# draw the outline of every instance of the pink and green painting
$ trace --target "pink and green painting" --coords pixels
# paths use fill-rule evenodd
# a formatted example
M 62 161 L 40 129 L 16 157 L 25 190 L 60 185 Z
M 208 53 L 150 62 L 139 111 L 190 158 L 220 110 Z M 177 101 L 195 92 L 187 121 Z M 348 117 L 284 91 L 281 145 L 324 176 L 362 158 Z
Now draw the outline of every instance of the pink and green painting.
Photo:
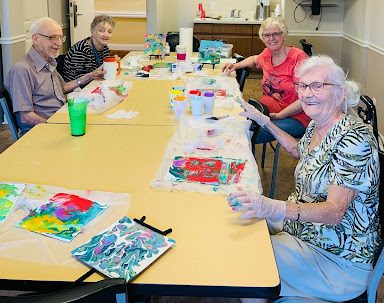
M 25 186 L 24 184 L 2 183 L 0 183 L 0 223 L 4 221 L 10 213 L 14 207 L 23 190 Z
M 128 282 L 136 276 L 152 263 L 176 242 L 169 238 L 147 228 L 139 224 L 127 217 L 124 217 L 115 224 L 100 234 L 95 236 L 88 242 L 75 249 L 70 253 L 82 262 L 83 262 L 109 277 L 114 278 L 125 278 Z
M 47 236 L 67 242 L 69 242 L 80 233 L 84 226 L 103 212 L 108 206 L 98 204 L 97 202 L 86 199 L 76 195 L 65 193 L 57 193 L 46 203 L 30 212 L 27 216 L 17 223 L 17 226 L 33 232 L 39 233 Z
M 224 158 L 220 157 L 203 158 L 199 157 L 188 157 L 176 156 L 173 161 L 172 165 L 169 169 L 169 173 L 179 182 L 196 182 L 198 183 L 214 185 L 238 183 L 240 180 L 240 176 L 245 167 L 246 160 Z

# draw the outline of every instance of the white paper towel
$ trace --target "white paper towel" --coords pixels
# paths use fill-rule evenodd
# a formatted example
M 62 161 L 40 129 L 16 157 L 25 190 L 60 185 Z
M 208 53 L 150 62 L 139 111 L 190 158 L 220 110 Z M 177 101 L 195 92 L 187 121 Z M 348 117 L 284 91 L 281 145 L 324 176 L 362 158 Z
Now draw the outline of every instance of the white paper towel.
M 193 29 L 191 28 L 180 28 L 179 37 L 179 43 L 180 45 L 184 45 L 186 48 L 186 53 L 188 58 L 190 58 L 192 56 L 193 48 Z

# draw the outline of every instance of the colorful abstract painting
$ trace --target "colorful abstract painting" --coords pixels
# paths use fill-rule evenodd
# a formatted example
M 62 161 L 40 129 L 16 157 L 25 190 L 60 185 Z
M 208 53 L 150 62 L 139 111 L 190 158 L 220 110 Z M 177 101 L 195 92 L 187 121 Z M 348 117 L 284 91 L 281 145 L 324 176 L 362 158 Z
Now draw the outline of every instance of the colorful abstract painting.
M 144 54 L 147 56 L 162 56 L 165 54 L 166 48 L 166 35 L 162 34 L 145 34 L 144 41 Z
M 204 158 L 198 157 L 186 157 L 176 156 L 173 161 L 172 167 L 170 167 L 169 172 L 176 181 L 183 182 L 198 182 L 198 183 L 214 185 L 237 183 L 240 181 L 240 176 L 245 167 L 246 161 L 238 159 L 231 159 L 219 157 Z
M 75 249 L 71 253 L 79 260 L 93 267 L 110 278 L 124 278 L 128 281 L 136 276 L 154 261 L 176 242 L 135 222 L 127 217 L 123 217 L 120 221 L 100 234 L 93 237 L 90 241 Z
M 14 207 L 23 190 L 25 186 L 24 184 L 2 183 L 0 183 L 0 223 L 4 221 L 7 217 Z
M 96 202 L 86 199 L 76 195 L 64 193 L 57 193 L 46 203 L 30 212 L 27 216 L 17 223 L 17 226 L 25 229 L 64 241 L 69 242 L 78 234 L 79 234 L 84 226 L 100 214 L 107 206 L 101 205 Z
M 199 56 L 198 61 L 201 62 L 209 62 L 212 64 L 218 64 L 220 63 L 221 53 L 222 48 L 224 43 L 221 41 L 201 40 L 200 43 L 199 52 Z

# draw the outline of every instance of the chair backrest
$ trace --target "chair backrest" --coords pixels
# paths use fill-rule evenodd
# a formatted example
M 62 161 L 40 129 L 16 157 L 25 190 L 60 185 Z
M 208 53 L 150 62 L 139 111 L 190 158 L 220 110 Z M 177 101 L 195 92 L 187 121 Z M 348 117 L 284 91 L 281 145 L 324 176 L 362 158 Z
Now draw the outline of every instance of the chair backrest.
M 364 103 L 365 107 L 359 106 L 357 108 L 357 112 L 359 116 L 363 121 L 363 122 L 372 126 L 373 133 L 379 145 L 379 151 L 380 173 L 379 196 L 379 200 L 383 196 L 384 190 L 384 151 L 380 150 L 380 146 L 379 142 L 380 138 L 378 130 L 377 115 L 376 107 L 374 102 L 369 96 L 363 95 L 359 99 Z M 379 201 L 379 214 L 382 242 L 384 239 L 384 201 Z
M 248 77 L 250 73 L 250 68 L 248 67 L 244 67 L 246 68 L 237 69 L 236 72 L 236 78 L 239 85 L 240 91 L 242 92 L 244 88 L 246 78 Z M 236 53 L 235 53 L 233 57 L 236 59 L 236 62 L 240 62 L 245 59 L 245 57 Z
M 126 303 L 128 302 L 126 290 L 126 283 L 124 279 L 106 279 L 93 283 L 89 283 L 73 288 L 60 291 L 56 291 L 51 293 L 35 295 L 37 294 L 25 295 L 16 297 L 0 296 L 0 303 L 6 302 L 9 303 L 61 303 L 97 303 L 101 302 L 120 303 Z
M 168 42 L 170 49 L 171 52 L 175 52 L 176 47 L 179 43 L 179 33 L 177 32 L 168 32 L 166 38 L 166 42 Z M 200 40 L 195 36 L 193 36 L 193 52 L 198 52 L 199 50 L 200 44 Z
M 315 54 L 313 48 L 312 44 L 306 41 L 306 39 L 302 39 L 298 41 L 301 43 L 303 50 L 309 57 L 314 55 Z
M 14 139 L 14 140 L 18 140 L 19 136 L 19 130 L 20 130 L 18 126 L 15 114 L 13 112 L 13 108 L 12 101 L 6 89 L 1 85 L 0 88 L 0 102 L 1 108 L 2 108 L 8 123 L 9 128 Z
M 66 54 L 63 54 L 59 55 L 56 59 L 57 65 L 56 69 L 60 75 L 64 78 L 64 61 Z

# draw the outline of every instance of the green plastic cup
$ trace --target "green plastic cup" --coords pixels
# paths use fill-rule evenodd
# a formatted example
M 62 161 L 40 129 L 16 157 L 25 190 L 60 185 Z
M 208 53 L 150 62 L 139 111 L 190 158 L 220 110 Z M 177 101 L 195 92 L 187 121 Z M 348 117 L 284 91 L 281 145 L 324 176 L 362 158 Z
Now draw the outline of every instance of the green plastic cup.
M 74 136 L 81 136 L 85 134 L 86 130 L 86 116 L 88 101 L 75 102 L 74 99 L 69 99 L 68 102 L 69 120 L 70 118 L 71 135 Z

